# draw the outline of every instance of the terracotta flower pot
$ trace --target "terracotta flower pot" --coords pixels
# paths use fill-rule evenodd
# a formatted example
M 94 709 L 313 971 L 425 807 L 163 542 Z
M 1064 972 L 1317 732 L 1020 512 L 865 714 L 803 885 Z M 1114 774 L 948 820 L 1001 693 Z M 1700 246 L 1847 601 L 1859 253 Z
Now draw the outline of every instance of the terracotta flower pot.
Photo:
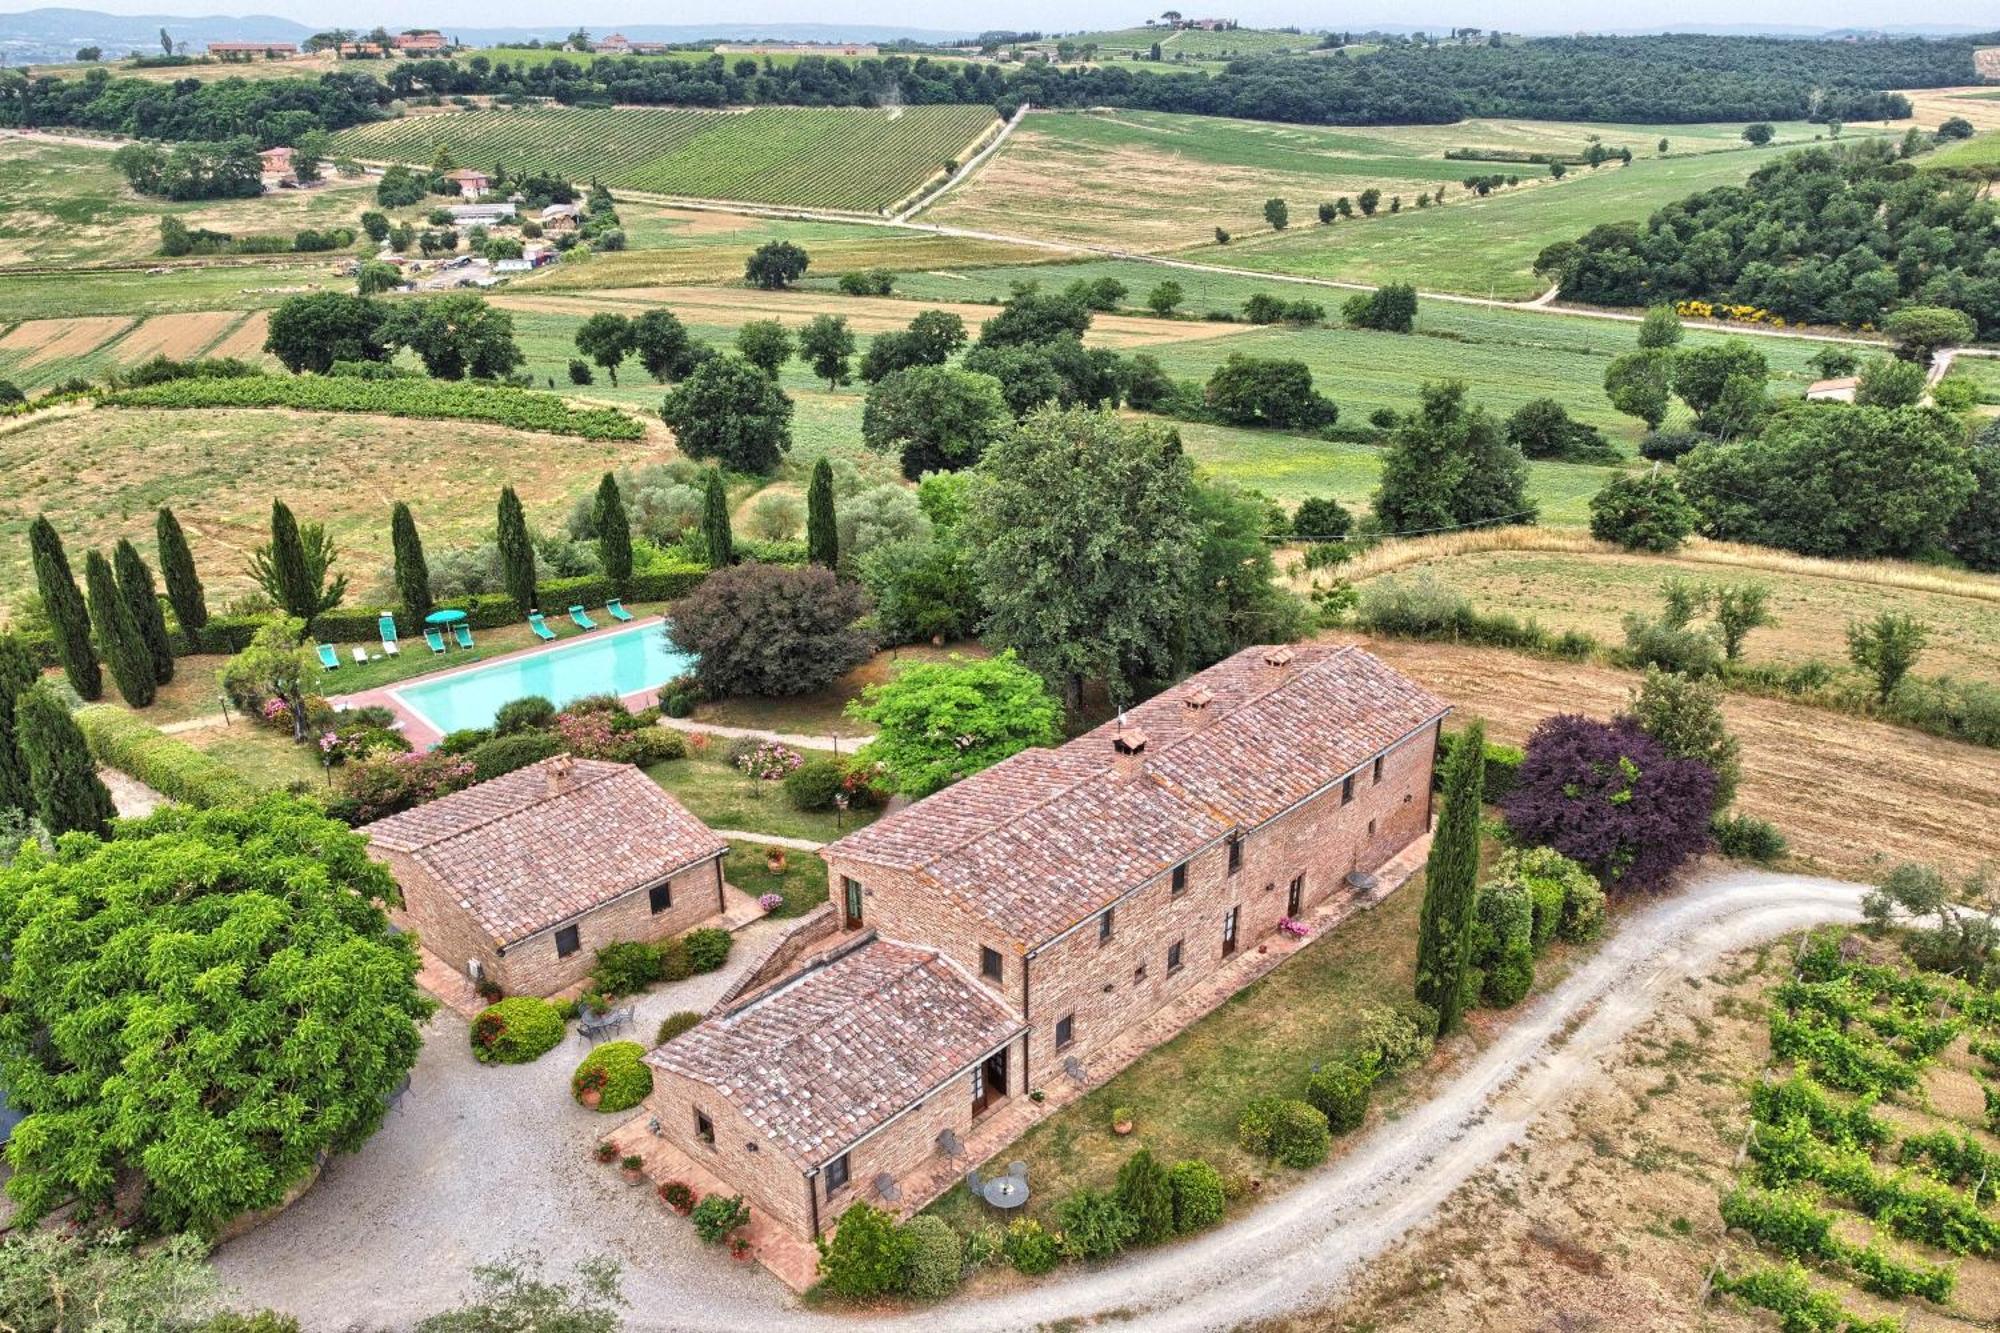
M 585 1109 L 596 1110 L 601 1103 L 602 1093 L 601 1088 L 591 1087 L 584 1090 L 577 1099 Z
M 642 1182 L 645 1178 L 642 1169 L 621 1168 L 621 1175 L 628 1184 L 636 1184 Z
M 1129 1135 L 1134 1130 L 1134 1124 L 1130 1120 L 1117 1122 L 1113 1127 L 1116 1135 L 1123 1136 Z
M 786 850 L 781 847 L 771 847 L 767 852 L 767 867 L 774 873 L 783 871 L 786 867 Z

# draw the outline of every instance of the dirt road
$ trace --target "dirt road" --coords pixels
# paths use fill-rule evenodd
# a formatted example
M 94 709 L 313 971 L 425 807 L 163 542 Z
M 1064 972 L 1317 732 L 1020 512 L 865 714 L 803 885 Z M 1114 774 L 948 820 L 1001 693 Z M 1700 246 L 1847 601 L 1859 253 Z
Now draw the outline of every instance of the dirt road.
M 968 1295 L 941 1309 L 862 1320 L 803 1309 L 771 1280 L 747 1280 L 741 1268 L 648 1209 L 545 1198 L 555 1177 L 571 1192 L 602 1181 L 560 1137 L 576 1128 L 547 1079 L 498 1077 L 462 1056 L 462 1026 L 444 1035 L 451 1050 L 426 1048 L 426 1094 L 391 1124 L 355 1158 L 338 1160 L 322 1185 L 286 1215 L 223 1250 L 222 1267 L 242 1299 L 293 1311 L 310 1331 L 345 1328 L 355 1321 L 405 1328 L 451 1299 L 447 1269 L 516 1248 L 613 1249 L 625 1262 L 626 1325 L 633 1330 L 770 1331 L 852 1329 L 996 1333 L 1106 1316 L 1125 1328 L 1155 1333 L 1221 1329 L 1326 1304 L 1373 1257 L 1427 1219 L 1452 1192 L 1517 1142 L 1541 1113 L 1560 1104 L 1654 1007 L 1656 997 L 1729 952 L 1820 922 L 1857 919 L 1861 885 L 1758 873 L 1714 875 L 1628 919 L 1598 954 L 1541 999 L 1433 1099 L 1372 1131 L 1325 1172 L 1233 1224 L 1183 1244 L 1136 1254 L 1115 1265 L 1002 1295 Z M 518 1152 L 496 1152 L 494 1135 L 518 1137 Z M 596 1218 L 595 1232 L 571 1232 L 585 1216 Z

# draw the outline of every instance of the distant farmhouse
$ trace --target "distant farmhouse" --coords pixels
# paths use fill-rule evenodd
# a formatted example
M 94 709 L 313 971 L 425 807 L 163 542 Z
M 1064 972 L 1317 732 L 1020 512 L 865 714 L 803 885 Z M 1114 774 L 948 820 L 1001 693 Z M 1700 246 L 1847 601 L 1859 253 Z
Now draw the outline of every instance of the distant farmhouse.
M 1239 27 L 1239 20 L 1224 18 L 1182 18 L 1176 13 L 1159 20 L 1147 19 L 1146 27 L 1162 27 L 1176 30 L 1224 31 L 1233 30 Z
M 594 53 L 603 54 L 657 55 L 667 53 L 667 43 L 657 42 L 635 41 L 626 37 L 621 33 L 614 33 L 592 44 Z
M 719 43 L 712 50 L 718 54 L 778 55 L 821 55 L 851 57 L 873 57 L 879 55 L 879 48 L 873 44 L 772 43 Z

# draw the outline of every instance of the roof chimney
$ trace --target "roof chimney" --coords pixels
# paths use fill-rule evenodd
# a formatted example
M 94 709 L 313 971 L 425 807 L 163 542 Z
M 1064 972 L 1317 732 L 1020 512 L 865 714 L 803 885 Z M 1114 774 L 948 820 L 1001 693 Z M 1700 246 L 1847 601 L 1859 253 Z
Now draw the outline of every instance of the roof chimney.
M 1295 655 L 1293 649 L 1287 645 L 1276 645 L 1265 650 L 1263 657 L 1264 662 L 1270 666 L 1281 670 L 1290 664 L 1293 660 Z
M 560 795 L 569 789 L 573 773 L 574 763 L 573 757 L 567 753 L 561 753 L 549 759 L 545 767 L 548 795 L 552 797 Z
M 1119 713 L 1112 741 L 1116 768 L 1121 777 L 1134 777 L 1144 770 L 1143 754 L 1148 740 L 1146 733 L 1137 726 L 1127 727 L 1121 709 Z

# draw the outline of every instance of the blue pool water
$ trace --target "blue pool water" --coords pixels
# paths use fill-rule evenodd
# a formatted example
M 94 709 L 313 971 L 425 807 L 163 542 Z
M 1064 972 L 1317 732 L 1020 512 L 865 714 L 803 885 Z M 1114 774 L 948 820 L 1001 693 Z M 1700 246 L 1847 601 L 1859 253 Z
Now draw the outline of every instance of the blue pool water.
M 656 688 L 688 670 L 695 658 L 673 646 L 658 622 L 607 632 L 602 630 L 537 654 L 494 663 L 443 678 L 422 680 L 394 688 L 393 695 L 443 733 L 490 726 L 501 706 L 530 694 L 545 697 L 559 707 L 586 695 L 609 693 L 622 696 Z

